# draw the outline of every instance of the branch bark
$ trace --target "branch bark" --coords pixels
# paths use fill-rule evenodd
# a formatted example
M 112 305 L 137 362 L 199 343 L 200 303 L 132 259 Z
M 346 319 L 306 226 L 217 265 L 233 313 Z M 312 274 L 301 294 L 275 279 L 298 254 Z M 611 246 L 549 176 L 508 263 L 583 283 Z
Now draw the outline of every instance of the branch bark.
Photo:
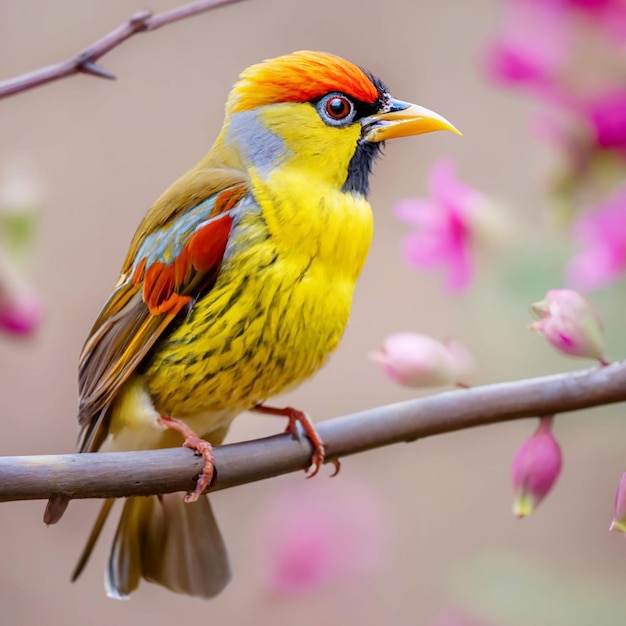
M 241 1 L 242 0 L 198 0 L 153 16 L 150 10 L 141 10 L 135 13 L 128 21 L 106 35 L 75 56 L 63 62 L 52 65 L 0 82 L 0 99 L 78 73 L 86 73 L 102 78 L 115 79 L 115 75 L 108 70 L 97 64 L 98 60 L 107 53 L 137 33 L 155 30 L 163 26 L 221 6 Z
M 626 361 L 582 371 L 450 391 L 409 401 L 376 408 L 322 422 L 317 427 L 327 445 L 327 461 L 395 443 L 412 441 L 434 435 L 527 417 L 567 412 L 626 400 Z M 97 498 L 155 494 L 193 490 L 195 476 L 202 470 L 203 460 L 182 448 L 136 452 L 10 457 L 0 457 L 0 501 L 44 499 L 55 493 L 75 498 Z M 298 442 L 286 434 L 253 441 L 222 446 L 215 449 L 216 476 L 209 490 L 215 491 L 307 468 L 312 450 L 306 439 Z

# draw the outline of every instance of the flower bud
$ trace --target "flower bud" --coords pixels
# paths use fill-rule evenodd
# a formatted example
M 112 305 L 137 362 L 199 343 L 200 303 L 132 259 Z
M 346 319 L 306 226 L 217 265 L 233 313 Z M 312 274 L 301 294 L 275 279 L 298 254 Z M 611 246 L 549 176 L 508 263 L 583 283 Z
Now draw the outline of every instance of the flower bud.
M 530 325 L 530 329 L 541 334 L 558 350 L 566 355 L 598 359 L 604 363 L 604 332 L 603 323 L 599 313 L 587 299 L 576 291 L 565 289 L 548 291 L 544 300 L 531 306 L 531 314 L 538 320 Z
M 29 335 L 40 325 L 43 309 L 40 298 L 27 278 L 27 268 L 31 256 L 36 224 L 36 216 L 40 201 L 39 184 L 29 164 L 15 159 L 0 174 L 0 332 L 16 335 Z
M 513 513 L 520 518 L 525 517 L 531 513 L 552 488 L 560 473 L 562 465 L 562 456 L 560 447 L 553 435 L 551 429 L 553 416 L 545 416 L 540 419 L 539 425 L 533 436 L 526 441 L 517 451 L 513 459 L 512 468 L 512 478 L 514 493 Z
M 12 335 L 20 335 L 25 336 L 30 334 L 40 325 L 43 309 L 40 299 L 33 289 L 25 280 L 17 268 L 0 251 L 0 330 Z
M 610 526 L 610 530 L 618 532 L 626 533 L 626 472 L 622 476 L 616 493 L 613 519 Z
M 409 387 L 426 387 L 453 384 L 461 384 L 463 377 L 471 370 L 473 363 L 471 356 L 463 345 L 455 341 L 449 340 L 443 343 L 424 335 L 406 332 L 391 335 L 386 339 L 381 350 L 370 354 L 370 358 L 381 365 L 384 373 L 390 378 L 401 385 Z
M 19 265 L 24 265 L 31 255 L 39 210 L 41 206 L 41 197 L 39 181 L 32 167 L 20 160 L 9 163 L 6 169 L 0 172 L 0 245 L 5 253 L 11 260 Z

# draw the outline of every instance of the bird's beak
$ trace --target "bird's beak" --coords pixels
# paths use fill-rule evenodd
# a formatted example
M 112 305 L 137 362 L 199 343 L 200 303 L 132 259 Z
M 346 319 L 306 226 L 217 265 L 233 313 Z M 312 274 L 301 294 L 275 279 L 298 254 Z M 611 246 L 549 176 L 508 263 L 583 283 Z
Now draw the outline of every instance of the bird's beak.
M 448 120 L 436 113 L 426 108 L 399 100 L 391 99 L 383 111 L 362 119 L 363 137 L 368 142 L 380 142 L 389 139 L 426 133 L 441 130 L 448 130 L 458 135 L 462 135 Z

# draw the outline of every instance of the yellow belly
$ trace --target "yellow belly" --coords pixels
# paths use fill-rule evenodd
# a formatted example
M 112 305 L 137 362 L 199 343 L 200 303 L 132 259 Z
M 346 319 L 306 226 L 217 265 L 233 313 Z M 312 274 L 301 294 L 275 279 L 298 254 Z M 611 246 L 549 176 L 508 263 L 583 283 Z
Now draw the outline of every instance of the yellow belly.
M 196 303 L 187 319 L 158 345 L 144 371 L 147 387 L 157 411 L 181 418 L 228 408 L 243 410 L 300 382 L 317 371 L 337 345 L 348 321 L 355 284 L 368 252 L 372 234 L 371 208 L 364 198 L 330 189 L 313 197 L 301 194 L 311 183 L 296 173 L 290 175 L 283 172 L 278 180 L 253 178 L 256 203 L 235 226 L 218 281 L 208 294 Z
M 307 269 L 307 264 L 279 258 L 266 269 L 235 267 L 224 273 L 209 295 L 197 302 L 190 315 L 159 347 L 152 357 L 145 375 L 148 389 L 158 412 L 181 417 L 228 408 L 243 410 L 300 382 L 314 373 L 336 347 L 348 321 L 354 284 L 340 274 L 333 276 L 331 270 L 314 263 Z

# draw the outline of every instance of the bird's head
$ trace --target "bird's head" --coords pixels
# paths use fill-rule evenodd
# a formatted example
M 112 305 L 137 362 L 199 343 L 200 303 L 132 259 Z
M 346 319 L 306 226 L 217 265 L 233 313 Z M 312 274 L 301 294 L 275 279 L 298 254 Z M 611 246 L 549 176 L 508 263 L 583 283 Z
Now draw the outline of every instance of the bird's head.
M 372 164 L 385 140 L 439 130 L 449 130 L 460 134 L 446 119 L 425 108 L 393 98 L 384 83 L 359 67 L 335 55 L 319 52 L 301 51 L 262 62 L 245 69 L 231 91 L 226 107 L 225 124 L 217 144 L 244 168 L 254 167 L 263 177 L 280 168 L 297 168 L 306 175 L 346 191 L 367 195 Z

